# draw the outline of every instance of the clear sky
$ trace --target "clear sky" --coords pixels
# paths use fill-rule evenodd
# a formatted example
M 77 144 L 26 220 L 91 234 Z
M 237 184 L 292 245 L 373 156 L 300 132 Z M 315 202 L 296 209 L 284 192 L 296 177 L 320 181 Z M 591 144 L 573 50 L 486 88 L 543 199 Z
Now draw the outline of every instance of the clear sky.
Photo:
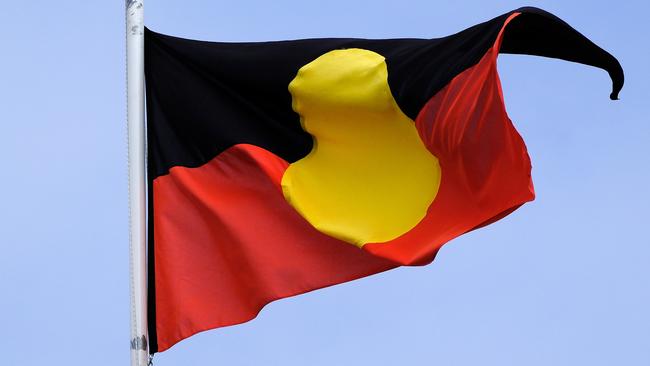
M 443 248 L 434 263 L 426 267 L 404 268 L 270 304 L 250 323 L 201 333 L 156 356 L 155 365 L 472 365 L 572 365 L 650 365 L 650 115 L 648 1 L 382 1 L 146 1 L 145 3 L 146 25 L 159 32 L 196 39 L 235 41 L 337 36 L 377 38 L 445 36 L 523 5 L 534 5 L 555 13 L 617 57 L 625 68 L 626 82 L 619 102 L 609 101 L 610 83 L 605 72 L 585 66 L 530 56 L 501 55 L 499 67 L 509 114 L 530 148 L 537 199 L 503 220 L 455 240 Z M 0 365 L 128 365 L 129 311 L 124 16 L 123 1 L 4 1 L 0 15 L 0 154 L 4 162 L 0 174 Z

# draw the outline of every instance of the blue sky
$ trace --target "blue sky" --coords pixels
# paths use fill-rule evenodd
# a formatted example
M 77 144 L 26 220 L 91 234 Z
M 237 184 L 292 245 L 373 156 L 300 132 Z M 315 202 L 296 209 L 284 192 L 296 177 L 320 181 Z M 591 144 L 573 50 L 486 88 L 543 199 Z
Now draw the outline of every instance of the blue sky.
M 650 223 L 650 93 L 648 1 L 454 1 L 233 1 L 160 1 L 145 3 L 146 24 L 155 31 L 189 38 L 232 41 L 338 36 L 375 38 L 444 36 L 523 5 L 534 5 L 555 13 L 617 57 L 626 71 L 626 83 L 619 102 L 609 101 L 610 84 L 605 72 L 585 66 L 537 57 L 502 55 L 499 65 L 509 115 L 528 144 L 538 198 L 502 221 L 464 236 L 445 246 L 434 263 L 426 267 L 401 269 L 273 303 L 253 322 L 199 334 L 156 356 L 155 365 L 471 365 L 650 365 L 650 241 L 647 228 Z M 10 1 L 0 11 L 0 154 L 3 158 L 0 182 L 3 209 L 0 213 L 0 365 L 128 365 L 129 316 L 124 17 L 123 2 Z

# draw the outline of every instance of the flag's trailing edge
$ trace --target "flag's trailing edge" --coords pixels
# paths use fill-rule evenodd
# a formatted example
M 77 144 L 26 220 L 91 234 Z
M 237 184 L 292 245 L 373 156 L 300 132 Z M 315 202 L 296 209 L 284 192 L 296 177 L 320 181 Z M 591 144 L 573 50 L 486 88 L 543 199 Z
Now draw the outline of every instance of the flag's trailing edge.
M 369 275 L 402 265 L 429 264 L 444 243 L 466 232 L 498 220 L 534 198 L 530 161 L 523 141 L 506 114 L 496 66 L 497 53 L 527 54 L 557 58 L 603 68 L 613 81 L 612 99 L 616 99 L 623 84 L 623 70 L 616 59 L 558 18 L 537 8 L 521 8 L 453 35 L 437 39 L 320 39 L 251 43 L 216 43 L 181 39 L 145 31 L 149 213 L 149 328 L 151 352 L 159 352 L 200 331 L 250 321 L 268 302 Z

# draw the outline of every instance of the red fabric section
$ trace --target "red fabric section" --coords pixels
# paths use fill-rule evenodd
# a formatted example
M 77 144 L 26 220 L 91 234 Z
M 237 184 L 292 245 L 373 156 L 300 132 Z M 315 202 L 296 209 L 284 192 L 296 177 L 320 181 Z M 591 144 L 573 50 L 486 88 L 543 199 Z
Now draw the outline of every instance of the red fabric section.
M 442 175 L 440 188 L 424 219 L 411 231 L 390 242 L 368 244 L 363 248 L 374 254 L 405 264 L 416 265 L 430 262 L 444 243 L 475 228 L 481 227 L 505 216 L 523 204 L 534 199 L 530 160 L 524 143 L 506 113 L 496 62 L 503 32 L 508 22 L 519 14 L 513 14 L 506 22 L 493 47 L 487 52 L 479 63 L 458 75 L 426 104 L 415 121 L 420 136 L 429 150 L 439 159 Z
M 250 145 L 238 145 L 222 153 L 206 165 L 196 168 L 175 167 L 168 175 L 159 177 L 154 182 L 154 217 L 156 308 L 156 326 L 159 351 L 164 351 L 181 340 L 203 330 L 245 322 L 255 317 L 264 305 L 271 301 L 358 278 L 393 268 L 395 264 L 319 232 L 303 219 L 285 200 L 280 187 L 281 178 L 288 165 L 284 160 L 261 148 Z

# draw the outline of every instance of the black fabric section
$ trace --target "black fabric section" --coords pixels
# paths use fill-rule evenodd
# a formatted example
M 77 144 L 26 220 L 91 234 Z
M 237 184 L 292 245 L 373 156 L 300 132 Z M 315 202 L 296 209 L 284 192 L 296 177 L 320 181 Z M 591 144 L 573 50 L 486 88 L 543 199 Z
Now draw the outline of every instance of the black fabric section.
M 610 96 L 612 100 L 618 99 L 618 95 L 624 84 L 624 75 L 622 67 L 616 58 L 595 44 L 556 16 L 540 9 L 527 7 L 520 9 L 521 14 L 512 20 L 506 28 L 500 52 L 503 53 L 535 55 L 561 59 L 593 66 L 606 70 L 609 74 L 613 84 Z
M 506 18 L 514 12 L 521 12 L 506 29 L 501 50 L 506 53 L 528 54 L 559 58 L 600 67 L 608 71 L 614 83 L 613 99 L 624 83 L 622 70 L 615 58 L 600 48 L 555 16 L 537 8 L 521 8 L 447 37 L 435 39 L 401 39 L 379 40 L 351 39 L 315 39 L 273 42 L 239 43 L 222 43 L 187 40 L 145 31 L 145 63 L 148 119 L 149 171 L 151 179 L 166 174 L 172 166 L 198 167 L 204 164 L 226 149 L 238 143 L 247 143 L 265 148 L 291 163 L 305 156 L 312 148 L 312 137 L 301 128 L 299 117 L 292 109 L 288 85 L 301 67 L 327 52 L 335 49 L 360 48 L 371 50 L 384 56 L 388 65 L 389 85 L 398 104 L 406 115 L 414 120 L 424 104 L 459 73 L 476 64 L 493 44 Z
M 145 34 L 145 68 L 146 76 L 150 178 L 166 174 L 172 166 L 198 167 L 204 164 L 226 149 L 236 144 L 246 143 L 263 147 L 291 163 L 307 155 L 312 148 L 312 137 L 301 128 L 299 116 L 292 110 L 288 85 L 301 67 L 327 52 L 337 49 L 361 48 L 377 52 L 386 58 L 391 89 L 396 100 L 405 114 L 414 120 L 425 102 L 459 73 L 477 63 L 496 38 L 507 14 L 448 37 L 430 40 L 418 39 L 367 40 L 361 39 L 316 39 L 289 41 L 249 43 L 218 43 L 188 40 L 158 34 L 147 30 Z

